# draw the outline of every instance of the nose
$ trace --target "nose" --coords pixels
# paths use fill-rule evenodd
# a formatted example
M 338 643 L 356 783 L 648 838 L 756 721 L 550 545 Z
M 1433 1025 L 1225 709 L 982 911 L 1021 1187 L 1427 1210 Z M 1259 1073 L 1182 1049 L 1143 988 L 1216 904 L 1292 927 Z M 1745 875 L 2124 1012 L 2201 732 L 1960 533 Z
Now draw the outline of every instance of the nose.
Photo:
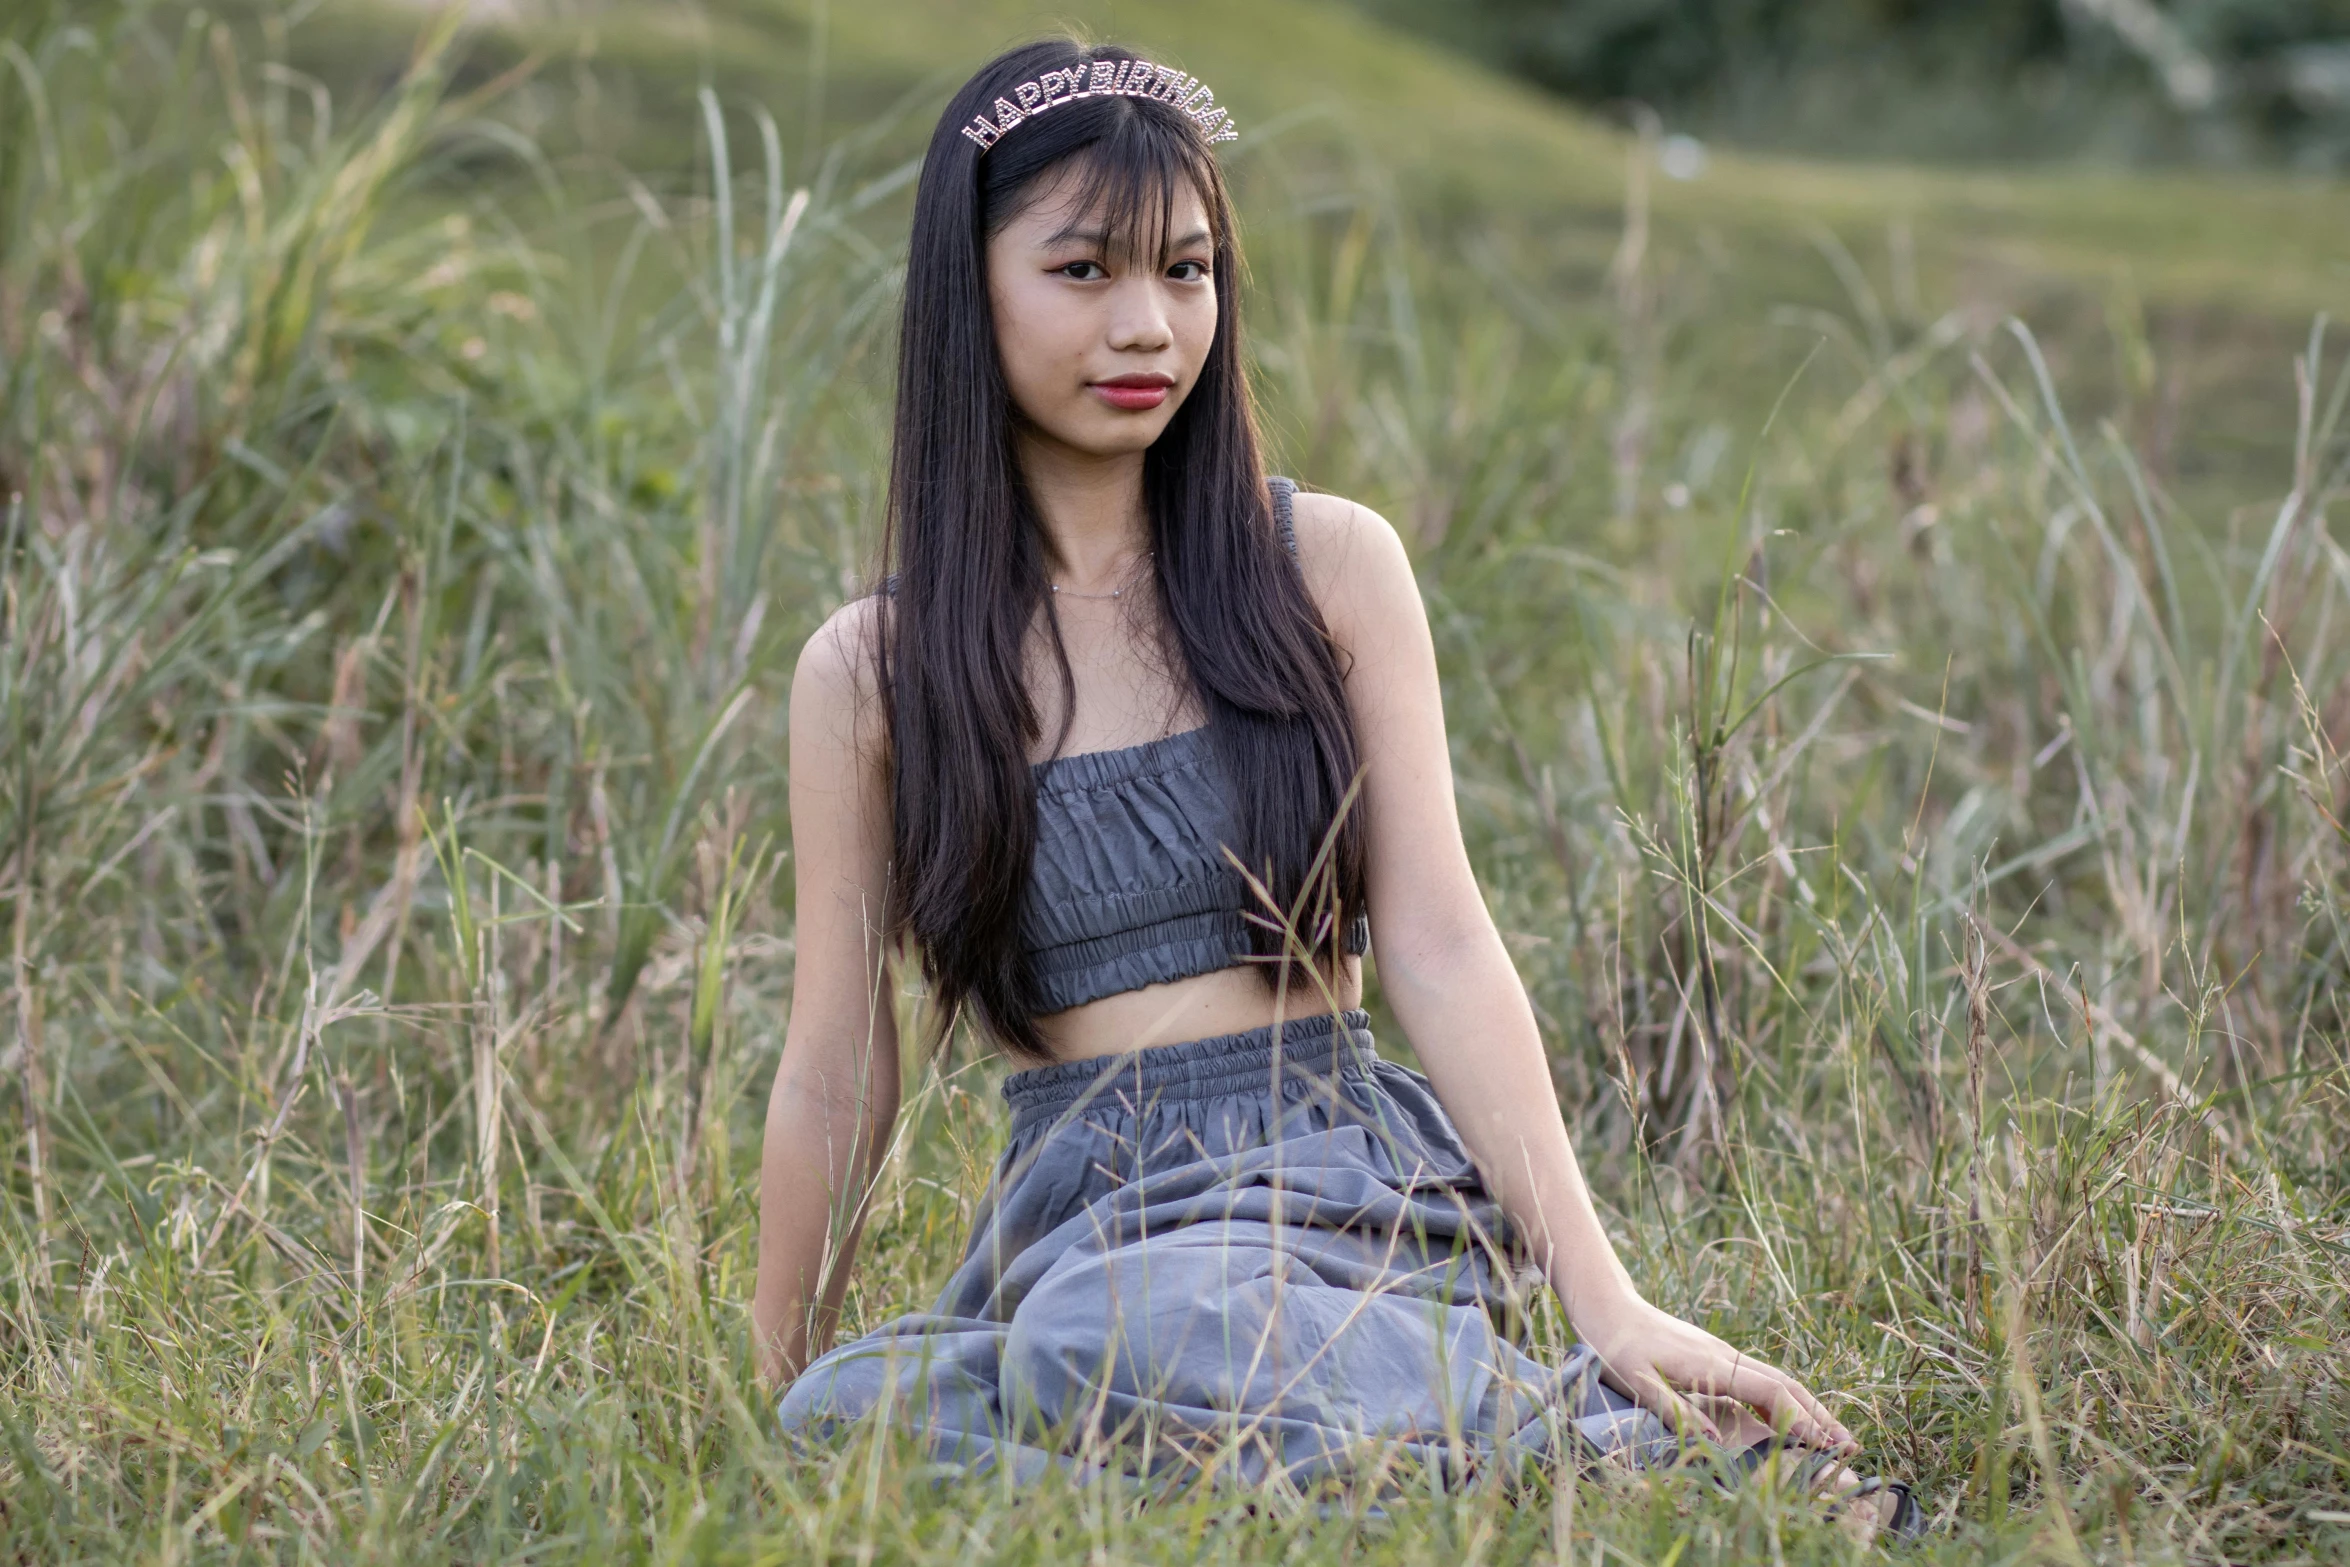
M 1157 277 L 1147 274 L 1123 278 L 1113 287 L 1108 337 L 1110 347 L 1119 351 L 1156 352 L 1172 345 L 1172 330 L 1164 292 Z

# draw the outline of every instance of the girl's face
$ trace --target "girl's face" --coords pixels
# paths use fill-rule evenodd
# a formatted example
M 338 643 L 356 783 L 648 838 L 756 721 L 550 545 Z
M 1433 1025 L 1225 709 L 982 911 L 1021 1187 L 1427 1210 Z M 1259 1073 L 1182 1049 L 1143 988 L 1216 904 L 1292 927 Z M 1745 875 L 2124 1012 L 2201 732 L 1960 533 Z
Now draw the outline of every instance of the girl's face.
M 1112 248 L 1098 215 L 1075 207 L 1082 171 L 1071 170 L 1047 180 L 1040 194 L 987 242 L 986 264 L 998 349 L 1011 397 L 1029 433 L 1089 457 L 1141 453 L 1159 438 L 1192 388 L 1214 340 L 1218 317 L 1209 214 L 1198 192 L 1186 182 L 1176 191 L 1163 246 L 1128 243 Z

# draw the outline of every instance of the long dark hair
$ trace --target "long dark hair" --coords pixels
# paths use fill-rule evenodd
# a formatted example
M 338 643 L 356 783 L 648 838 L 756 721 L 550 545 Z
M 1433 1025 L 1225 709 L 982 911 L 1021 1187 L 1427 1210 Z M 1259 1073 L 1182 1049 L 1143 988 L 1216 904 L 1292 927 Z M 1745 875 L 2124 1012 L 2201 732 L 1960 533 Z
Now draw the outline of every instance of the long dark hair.
M 1041 530 L 1015 456 L 1015 413 L 998 357 L 983 247 L 1060 170 L 1081 171 L 1080 203 L 1137 243 L 1165 235 L 1180 181 L 1197 190 L 1213 224 L 1217 334 L 1190 395 L 1144 459 L 1144 485 L 1167 658 L 1205 712 L 1210 744 L 1231 792 L 1235 852 L 1285 909 L 1306 908 L 1297 928 L 1317 965 L 1331 963 L 1362 897 L 1364 848 L 1359 813 L 1341 809 L 1356 772 L 1356 745 L 1331 636 L 1274 527 L 1239 339 L 1233 214 L 1217 164 L 1199 128 L 1178 108 L 1155 100 L 1107 96 L 1065 103 L 1010 130 L 984 154 L 960 129 L 1024 83 L 1084 61 L 1133 57 L 1056 38 L 1007 51 L 975 74 L 947 105 L 930 142 L 918 186 L 906 276 L 884 566 L 896 575 L 884 598 L 877 652 L 890 746 L 893 847 L 889 933 L 918 947 L 943 1035 L 962 1010 L 1012 1053 L 1041 1057 L 1033 976 L 1019 934 L 1034 845 L 1035 790 L 1028 752 L 1041 735 L 1040 712 L 1024 678 L 1048 587 Z M 1269 985 L 1295 984 L 1281 932 L 1251 919 L 1252 950 Z

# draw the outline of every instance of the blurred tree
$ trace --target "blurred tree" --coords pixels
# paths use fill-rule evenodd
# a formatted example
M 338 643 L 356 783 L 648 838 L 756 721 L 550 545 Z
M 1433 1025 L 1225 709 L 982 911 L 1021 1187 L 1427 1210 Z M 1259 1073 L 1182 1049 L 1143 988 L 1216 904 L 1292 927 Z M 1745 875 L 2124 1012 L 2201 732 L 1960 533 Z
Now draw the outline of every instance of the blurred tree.
M 2330 168 L 2350 157 L 2350 0 L 1356 0 L 1363 7 L 1587 104 L 1644 102 L 1689 128 L 1751 140 L 1878 155 L 2199 157 L 2227 161 L 2281 157 Z

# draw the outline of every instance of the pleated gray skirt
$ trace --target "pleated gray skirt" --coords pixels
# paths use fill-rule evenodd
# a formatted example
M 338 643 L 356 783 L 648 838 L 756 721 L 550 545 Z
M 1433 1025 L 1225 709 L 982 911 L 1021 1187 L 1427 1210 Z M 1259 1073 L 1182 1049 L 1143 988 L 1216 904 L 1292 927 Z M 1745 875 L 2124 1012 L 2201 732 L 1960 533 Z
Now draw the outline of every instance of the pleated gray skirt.
M 943 1463 L 1031 1475 L 1057 1463 L 1082 1472 L 1304 1481 L 1354 1470 L 1375 1458 L 1431 1466 L 1450 1481 L 1605 1457 L 1638 1465 L 1671 1461 L 1676 1445 L 1659 1420 L 1601 1382 L 1587 1347 L 1548 1365 L 1527 1354 L 1522 1327 L 1528 1274 L 1513 1253 L 1507 1227 L 1424 1077 L 1377 1057 L 1361 1011 L 1265 1029 L 1019 1072 L 1003 1084 L 1014 1122 L 965 1256 L 933 1310 L 898 1319 L 814 1361 L 783 1395 L 779 1415 L 787 1434 L 818 1439 L 868 1419 L 886 1420 Z

